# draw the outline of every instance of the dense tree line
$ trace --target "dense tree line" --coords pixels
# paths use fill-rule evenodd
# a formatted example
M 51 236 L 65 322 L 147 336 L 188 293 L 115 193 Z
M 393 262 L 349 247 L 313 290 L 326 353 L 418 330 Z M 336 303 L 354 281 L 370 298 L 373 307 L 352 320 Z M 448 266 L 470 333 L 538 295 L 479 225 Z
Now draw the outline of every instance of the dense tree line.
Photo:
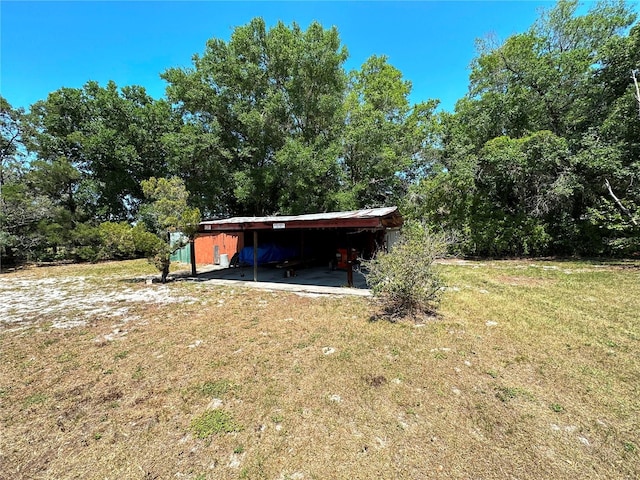
M 479 255 L 608 254 L 631 254 L 640 251 L 638 224 L 640 220 L 640 119 L 632 74 L 640 67 L 640 25 L 634 24 L 635 16 L 623 3 L 597 3 L 584 15 L 576 16 L 577 1 L 563 1 L 542 15 L 527 32 L 512 36 L 502 43 L 488 39 L 480 42 L 478 56 L 473 62 L 468 95 L 457 103 L 455 113 L 442 115 L 440 153 L 434 175 L 423 178 L 407 198 L 406 207 L 416 216 L 424 216 L 433 224 L 457 232 L 462 252 Z
M 631 9 L 622 2 L 598 2 L 586 14 L 578 15 L 576 1 L 562 1 L 542 15 L 528 31 L 499 42 L 491 38 L 480 41 L 470 77 L 469 93 L 458 102 L 454 112 L 435 113 L 438 101 L 410 104 L 411 83 L 383 56 L 371 56 L 358 71 L 347 72 L 344 65 L 348 55 L 336 29 L 313 23 L 305 30 L 279 23 L 269 29 L 261 18 L 235 29 L 229 40 L 211 39 L 189 68 L 172 68 L 160 74 L 167 83 L 166 99 L 153 99 L 139 86 L 100 85 L 90 80 L 81 88 L 61 88 L 23 112 L 0 98 L 1 162 L 0 236 L 3 260 L 124 258 L 147 253 L 153 243 L 147 234 L 159 229 L 146 213 L 158 197 L 145 197 L 144 182 L 152 177 L 180 179 L 178 197 L 206 216 L 290 214 L 401 204 L 404 214 L 456 235 L 458 252 L 475 255 L 632 254 L 640 251 L 640 104 L 632 76 L 640 67 L 640 28 Z

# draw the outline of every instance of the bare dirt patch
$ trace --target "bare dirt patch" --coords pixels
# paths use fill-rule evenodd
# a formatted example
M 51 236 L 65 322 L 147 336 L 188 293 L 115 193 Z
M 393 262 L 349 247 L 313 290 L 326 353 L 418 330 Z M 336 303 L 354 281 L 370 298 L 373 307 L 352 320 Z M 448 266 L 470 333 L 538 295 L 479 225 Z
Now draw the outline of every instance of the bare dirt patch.
M 129 284 L 117 281 L 117 279 L 89 278 L 81 276 L 57 276 L 53 278 L 20 278 L 16 276 L 0 280 L 0 325 L 23 328 L 46 321 L 50 322 L 52 328 L 67 328 L 83 326 L 94 318 L 116 318 L 126 322 L 132 319 L 131 306 L 136 303 L 159 303 L 163 304 L 193 302 L 195 298 L 177 294 L 168 285 Z

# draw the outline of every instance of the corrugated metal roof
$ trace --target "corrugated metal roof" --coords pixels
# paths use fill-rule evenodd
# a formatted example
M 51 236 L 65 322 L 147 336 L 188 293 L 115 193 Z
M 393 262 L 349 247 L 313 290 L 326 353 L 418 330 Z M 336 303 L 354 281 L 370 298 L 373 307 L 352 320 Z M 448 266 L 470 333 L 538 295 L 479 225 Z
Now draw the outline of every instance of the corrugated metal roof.
M 397 213 L 398 208 L 394 206 L 392 207 L 387 207 L 367 209 L 348 211 L 298 215 L 294 216 L 276 216 L 254 217 L 236 217 L 225 219 L 200 222 L 200 225 L 230 225 L 239 224 L 262 223 L 304 221 L 302 222 L 325 221 L 351 219 L 365 219 L 380 218 Z

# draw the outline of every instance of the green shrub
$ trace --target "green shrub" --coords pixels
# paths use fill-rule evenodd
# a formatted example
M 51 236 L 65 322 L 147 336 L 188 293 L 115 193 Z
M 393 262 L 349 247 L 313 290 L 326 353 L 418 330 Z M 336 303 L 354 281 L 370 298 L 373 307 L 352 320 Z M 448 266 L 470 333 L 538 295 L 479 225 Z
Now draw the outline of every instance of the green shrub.
M 399 239 L 389 252 L 380 252 L 373 260 L 364 262 L 366 278 L 382 310 L 382 316 L 392 320 L 403 317 L 434 313 L 437 308 L 444 284 L 434 264 L 435 259 L 443 255 L 448 245 L 444 235 L 433 233 L 423 225 L 414 223 L 405 226 Z
M 512 215 L 498 208 L 484 212 L 471 222 L 467 231 L 463 250 L 465 254 L 495 257 L 510 256 L 535 256 L 548 254 L 552 238 L 547 231 L 547 227 L 542 219 L 528 217 L 523 214 Z M 485 205 L 485 209 L 492 208 Z
M 99 248 L 100 241 L 98 229 L 89 223 L 77 223 L 74 228 L 67 233 L 70 237 L 71 243 L 65 247 L 64 242 L 58 247 L 58 254 L 65 258 L 72 258 L 78 261 L 87 261 L 91 262 L 96 261 Z
M 125 222 L 116 223 L 112 222 L 105 222 L 99 225 L 98 230 L 101 244 L 99 254 L 99 259 L 128 259 L 135 257 L 135 246 L 131 226 Z
M 73 257 L 75 261 L 86 262 L 96 262 L 99 258 L 99 253 L 97 247 L 93 246 L 80 246 L 75 248 Z M 68 257 L 66 255 L 61 255 L 60 259 Z M 58 252 L 63 253 L 66 251 L 62 249 Z
M 140 223 L 133 227 L 131 231 L 136 253 L 137 255 L 145 257 L 150 257 L 152 256 L 161 249 L 162 240 L 153 233 L 149 232 L 142 223 Z

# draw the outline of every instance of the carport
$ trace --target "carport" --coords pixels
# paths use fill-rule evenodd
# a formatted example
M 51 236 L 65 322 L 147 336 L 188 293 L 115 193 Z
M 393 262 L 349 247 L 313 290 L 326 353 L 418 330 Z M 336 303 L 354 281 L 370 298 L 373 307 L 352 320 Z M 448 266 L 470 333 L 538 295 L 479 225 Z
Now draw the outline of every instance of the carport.
M 370 258 L 380 249 L 386 250 L 392 244 L 403 221 L 396 206 L 370 209 L 289 216 L 239 217 L 201 222 L 194 243 L 198 263 L 208 263 L 226 266 L 229 261 L 232 266 L 240 263 L 253 269 L 253 281 L 258 282 L 259 266 L 269 266 L 280 270 L 283 277 L 303 274 L 305 268 L 315 265 L 332 265 L 334 269 L 345 270 L 347 284 L 353 287 L 353 265 L 357 258 Z

